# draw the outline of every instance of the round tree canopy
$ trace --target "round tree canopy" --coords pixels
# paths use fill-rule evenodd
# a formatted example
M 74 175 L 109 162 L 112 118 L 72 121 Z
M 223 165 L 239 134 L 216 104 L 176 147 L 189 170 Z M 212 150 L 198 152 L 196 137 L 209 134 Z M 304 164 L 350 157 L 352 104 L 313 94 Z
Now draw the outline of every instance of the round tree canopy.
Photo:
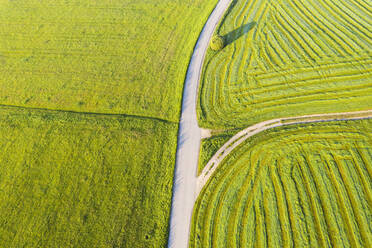
M 224 39 L 223 37 L 219 35 L 216 35 L 212 37 L 210 45 L 211 49 L 215 51 L 218 51 L 224 48 L 225 44 Z

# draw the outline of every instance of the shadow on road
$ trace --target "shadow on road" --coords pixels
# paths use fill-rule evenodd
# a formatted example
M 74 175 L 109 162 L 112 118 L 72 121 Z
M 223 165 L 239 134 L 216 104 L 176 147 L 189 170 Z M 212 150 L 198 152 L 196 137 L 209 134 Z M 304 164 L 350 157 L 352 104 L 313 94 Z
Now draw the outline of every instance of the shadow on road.
M 256 24 L 257 23 L 253 21 L 253 22 L 246 24 L 245 24 L 234 30 L 230 32 L 223 36 L 223 37 L 225 41 L 225 46 L 227 46 L 235 41 L 245 34 L 249 32 Z

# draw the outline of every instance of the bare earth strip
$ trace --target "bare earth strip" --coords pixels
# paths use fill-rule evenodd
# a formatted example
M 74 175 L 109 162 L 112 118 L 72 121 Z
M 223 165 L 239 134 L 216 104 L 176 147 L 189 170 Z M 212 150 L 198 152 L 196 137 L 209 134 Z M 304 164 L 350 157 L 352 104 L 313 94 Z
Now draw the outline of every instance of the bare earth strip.
M 220 0 L 210 16 L 201 33 L 194 49 L 193 55 L 191 59 L 186 77 L 184 88 L 181 117 L 179 127 L 178 141 L 176 159 L 171 212 L 170 219 L 170 229 L 169 234 L 168 247 L 173 248 L 187 248 L 189 236 L 192 212 L 195 200 L 196 185 L 199 151 L 201 135 L 201 130 L 198 125 L 197 121 L 196 108 L 199 81 L 203 62 L 206 51 L 208 48 L 210 39 L 219 21 L 230 4 L 230 0 Z
M 209 161 L 198 178 L 197 179 L 197 183 L 196 198 L 206 184 L 210 177 L 211 177 L 225 157 L 229 155 L 234 149 L 250 137 L 265 130 L 281 126 L 297 124 L 303 123 L 318 122 L 329 121 L 350 120 L 372 118 L 372 110 L 367 110 L 365 111 L 349 112 L 324 114 L 308 115 L 293 117 L 283 118 L 279 118 L 266 121 L 258 123 L 247 128 L 241 131 L 235 135 L 219 149 L 213 157 Z

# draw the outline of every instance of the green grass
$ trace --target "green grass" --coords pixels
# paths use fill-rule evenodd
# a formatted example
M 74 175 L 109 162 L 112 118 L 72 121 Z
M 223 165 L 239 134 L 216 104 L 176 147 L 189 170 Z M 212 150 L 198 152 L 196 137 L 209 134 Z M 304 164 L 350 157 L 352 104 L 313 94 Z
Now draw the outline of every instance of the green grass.
M 184 79 L 189 61 L 198 36 L 217 0 L 137 0 L 71 0 L 67 1 L 21 0 L 14 1 L 0 0 L 0 247 L 165 247 L 167 242 L 169 217 L 178 125 Z
M 39 111 L 14 108 L 0 108 L 0 247 L 161 247 L 165 247 L 167 238 L 173 174 L 175 158 L 177 125 L 148 119 L 103 115 L 66 113 L 55 111 Z
M 372 108 L 372 62 L 371 55 L 372 48 L 371 37 L 372 23 L 368 20 L 372 19 L 371 4 L 364 0 L 358 1 L 321 0 L 297 1 L 284 0 L 272 1 L 263 0 L 253 1 L 235 0 L 217 28 L 217 33 L 225 37 L 228 45 L 220 52 L 208 52 L 204 65 L 202 79 L 200 86 L 198 115 L 201 126 L 205 128 L 216 129 L 242 128 L 269 119 L 309 114 L 354 111 Z
M 305 124 L 281 127 L 265 131 L 248 139 L 225 159 L 199 196 L 194 211 L 190 247 L 293 247 L 371 247 L 372 212 L 371 176 L 372 166 L 372 120 L 328 122 L 312 124 Z
M 233 131 L 227 131 L 229 132 L 218 134 L 208 138 L 202 139 L 200 149 L 199 159 L 198 174 L 200 174 L 208 162 L 212 157 L 224 143 L 225 143 L 236 133 Z
M 2 0 L 0 4 L 0 103 L 9 105 L 68 110 L 83 112 L 116 113 L 152 117 L 178 122 L 184 79 L 191 54 L 200 32 L 217 1 L 193 0 L 108 0 L 94 1 L 88 0 L 54 1 L 26 0 L 8 1 Z

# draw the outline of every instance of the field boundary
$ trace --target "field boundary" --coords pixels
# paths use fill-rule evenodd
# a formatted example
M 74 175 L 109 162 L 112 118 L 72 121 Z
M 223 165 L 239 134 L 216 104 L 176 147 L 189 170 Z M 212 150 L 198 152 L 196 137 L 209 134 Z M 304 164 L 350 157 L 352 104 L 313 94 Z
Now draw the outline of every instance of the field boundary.
M 110 113 L 90 112 L 84 112 L 68 110 L 54 109 L 43 108 L 33 107 L 20 106 L 14 105 L 0 104 L 0 107 L 5 108 L 21 109 L 28 110 L 40 111 L 58 113 L 64 113 L 79 114 L 86 115 L 103 116 L 122 117 L 131 118 L 135 118 L 147 120 L 157 121 L 169 124 L 177 124 L 179 123 L 168 120 L 154 117 L 146 116 L 135 115 L 121 114 Z
M 275 128 L 275 127 L 306 123 L 322 122 L 335 121 L 350 120 L 365 119 L 372 118 L 372 109 L 363 111 L 347 112 L 338 113 L 320 114 L 307 115 L 274 119 L 261 122 L 254 125 L 250 126 L 239 132 L 235 135 L 222 146 L 213 156 L 208 162 L 197 179 L 197 188 L 195 200 L 197 199 L 199 195 L 202 190 L 219 166 L 219 165 L 233 150 L 250 137 L 268 129 Z

